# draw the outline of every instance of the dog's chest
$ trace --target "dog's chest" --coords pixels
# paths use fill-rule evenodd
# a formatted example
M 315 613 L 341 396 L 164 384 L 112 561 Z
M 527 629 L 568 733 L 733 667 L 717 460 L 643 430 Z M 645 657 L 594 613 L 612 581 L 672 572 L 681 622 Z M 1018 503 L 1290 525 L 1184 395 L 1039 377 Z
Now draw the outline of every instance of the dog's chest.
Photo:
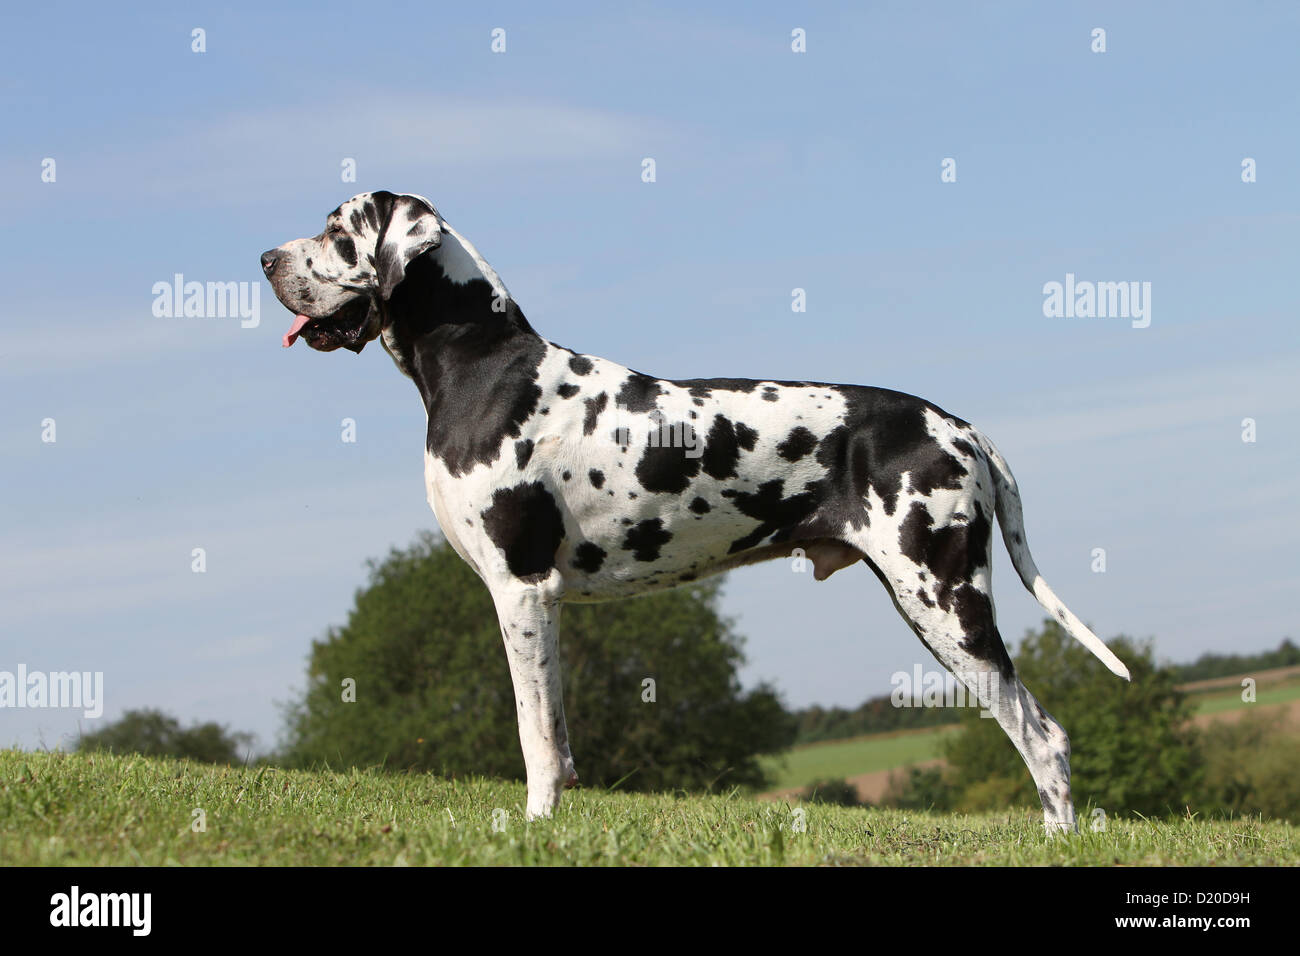
M 424 470 L 427 500 L 446 540 L 459 555 L 482 577 L 483 572 L 480 536 L 473 532 L 474 522 L 470 514 L 473 502 L 463 481 L 452 478 L 443 463 L 426 449 Z

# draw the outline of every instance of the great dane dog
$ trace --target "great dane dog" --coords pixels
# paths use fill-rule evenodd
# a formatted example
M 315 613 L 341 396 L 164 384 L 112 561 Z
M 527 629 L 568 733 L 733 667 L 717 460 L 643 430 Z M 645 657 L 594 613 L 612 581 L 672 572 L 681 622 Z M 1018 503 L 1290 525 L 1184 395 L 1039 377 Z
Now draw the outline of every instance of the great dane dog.
M 427 411 L 425 470 L 428 501 L 448 542 L 485 582 L 495 602 L 515 690 L 520 737 L 527 774 L 527 817 L 548 816 L 576 775 L 562 704 L 558 627 L 562 602 L 597 602 L 674 586 L 801 549 L 818 581 L 860 560 L 882 581 L 900 614 L 935 657 L 976 692 L 1022 755 L 1038 789 L 1048 830 L 1075 829 L 1066 732 L 1021 683 L 996 626 L 991 592 L 990 541 L 995 514 L 1017 574 L 1045 609 L 1116 674 L 1128 680 L 1127 668 L 1057 597 L 1038 573 L 1027 546 L 1018 489 L 1006 462 L 982 432 L 923 399 L 877 387 L 731 378 L 664 380 L 550 343 L 535 332 L 489 263 L 420 196 L 382 191 L 357 195 L 327 215 L 324 232 L 275 247 L 260 258 L 278 299 L 295 315 L 282 344 L 302 338 L 316 351 L 360 350 L 378 337 L 400 371 L 415 382 Z

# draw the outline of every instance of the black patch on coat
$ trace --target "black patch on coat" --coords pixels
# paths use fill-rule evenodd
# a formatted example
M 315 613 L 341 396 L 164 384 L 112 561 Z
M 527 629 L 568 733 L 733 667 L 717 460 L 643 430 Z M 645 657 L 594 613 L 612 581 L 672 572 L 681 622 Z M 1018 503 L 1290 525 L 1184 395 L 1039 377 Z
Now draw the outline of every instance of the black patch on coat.
M 736 422 L 735 429 L 737 442 L 742 449 L 748 451 L 752 451 L 760 434 L 757 431 L 741 422 Z
M 575 550 L 572 565 L 578 569 L 590 573 L 595 573 L 600 569 L 606 556 L 606 552 L 601 547 L 590 541 L 583 541 Z
M 672 380 L 672 384 L 688 389 L 691 396 L 699 398 L 708 398 L 712 391 L 731 391 L 745 393 L 753 392 L 760 382 L 756 380 L 725 378 L 704 378 L 687 380 Z
M 594 433 L 599 415 L 604 411 L 608 403 L 608 394 L 602 391 L 594 398 L 584 399 L 585 412 L 584 417 L 583 431 L 584 435 L 590 435 Z
M 492 505 L 481 513 L 484 530 L 492 542 L 504 552 L 508 568 L 514 576 L 527 583 L 537 583 L 546 578 L 554 566 L 554 556 L 565 535 L 562 515 L 553 497 L 539 480 L 497 490 L 492 495 Z
M 661 547 L 672 539 L 673 535 L 664 529 L 661 518 L 642 520 L 627 532 L 622 546 L 623 550 L 632 551 L 636 561 L 649 562 L 659 559 Z
M 817 446 L 817 439 L 810 430 L 803 426 L 796 426 L 777 447 L 777 453 L 783 458 L 792 462 L 799 460 L 811 452 Z
M 910 472 L 912 489 L 927 496 L 938 488 L 958 490 L 968 470 L 930 435 L 924 422 L 927 410 L 967 428 L 969 424 L 914 396 L 885 389 L 857 386 L 834 386 L 846 403 L 844 422 L 821 439 L 816 459 L 834 476 L 837 516 L 861 526 L 861 503 L 870 487 L 883 501 L 886 514 L 894 514 L 902 487 L 902 473 Z
M 714 478 L 720 480 L 737 476 L 736 465 L 739 459 L 739 443 L 735 427 L 731 421 L 721 414 L 717 414 L 707 435 L 702 454 L 698 460 L 705 473 Z
M 702 457 L 690 457 L 686 455 L 687 448 L 662 444 L 654 447 L 648 444 L 635 469 L 636 478 L 646 490 L 653 492 L 678 494 L 684 491 L 700 470 Z M 665 436 L 669 429 L 681 428 L 681 434 L 685 434 L 685 429 L 690 428 L 689 424 L 679 423 L 671 426 L 661 426 L 660 435 Z
M 975 501 L 976 518 L 964 524 L 950 524 L 937 530 L 933 526 L 933 518 L 924 502 L 915 501 L 900 526 L 899 545 L 901 553 L 934 575 L 938 589 L 950 588 L 970 580 L 977 570 L 988 565 L 991 525 L 980 504 Z M 940 592 L 941 607 L 948 609 Z
M 480 465 L 495 462 L 503 452 L 507 440 L 521 437 L 521 424 L 536 412 L 542 392 L 537 382 L 538 369 L 547 349 L 544 341 L 537 336 L 513 300 L 507 299 L 503 313 L 492 310 L 496 292 L 484 278 L 461 283 L 450 281 L 433 255 L 419 255 L 406 267 L 405 278 L 394 289 L 388 302 L 390 345 L 400 367 L 413 377 L 424 401 L 428 418 L 427 448 L 455 478 Z
M 775 402 L 779 400 L 778 389 L 774 386 L 765 386 L 762 395 L 763 400 L 771 402 Z
M 957 458 L 945 452 L 936 445 L 936 453 L 926 456 L 928 460 L 911 472 L 909 477 L 911 488 L 922 495 L 929 496 L 937 489 L 945 489 L 956 490 L 962 487 L 961 479 L 968 475 L 968 471 Z
M 899 540 L 900 552 L 914 562 L 929 569 L 935 579 L 935 601 L 940 609 L 956 614 L 963 632 L 962 647 L 979 659 L 996 666 L 1003 676 L 1009 678 L 1014 674 L 1014 668 L 993 619 L 992 604 L 988 596 L 975 588 L 971 582 L 976 570 L 989 565 L 989 547 L 992 528 L 988 517 L 979 503 L 975 503 L 975 518 L 966 524 L 952 524 L 937 529 L 933 527 L 933 519 L 924 503 L 914 501 L 900 527 Z
M 570 358 L 568 363 L 571 370 L 576 374 L 580 376 L 584 376 L 590 373 L 593 367 L 593 363 L 586 356 L 575 355 Z
M 523 470 L 530 459 L 534 449 L 534 442 L 530 439 L 515 441 L 515 450 L 518 470 Z
M 577 394 L 580 390 L 580 386 L 569 383 L 564 383 L 557 387 L 556 391 L 559 396 L 566 399 L 570 398 Z
M 350 267 L 355 267 L 358 261 L 355 243 L 350 237 L 343 236 L 335 239 L 333 243 L 334 249 L 340 256 Z
M 598 469 L 591 469 L 589 472 L 589 479 L 592 485 L 597 489 L 602 489 L 605 479 L 604 473 Z
M 711 508 L 708 502 L 701 497 L 696 496 L 689 506 L 690 510 L 697 514 L 704 514 L 709 512 Z
M 728 553 L 733 553 L 754 547 L 770 535 L 773 543 L 810 536 L 806 533 L 795 533 L 798 526 L 812 515 L 817 505 L 817 494 L 811 490 L 787 497 L 783 494 L 784 483 L 780 478 L 760 484 L 754 493 L 736 492 L 733 497 L 737 509 L 743 514 L 761 522 L 751 533 L 732 542 Z
M 615 403 L 635 413 L 642 413 L 654 410 L 656 406 L 656 399 L 661 393 L 660 383 L 657 379 L 639 372 L 631 372 L 615 397 Z

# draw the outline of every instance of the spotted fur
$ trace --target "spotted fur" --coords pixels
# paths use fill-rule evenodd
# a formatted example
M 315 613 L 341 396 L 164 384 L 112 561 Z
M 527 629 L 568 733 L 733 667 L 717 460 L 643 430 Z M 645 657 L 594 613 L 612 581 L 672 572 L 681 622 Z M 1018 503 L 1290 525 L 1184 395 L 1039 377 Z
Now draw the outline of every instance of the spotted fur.
M 1040 792 L 1048 829 L 1074 828 L 1067 734 L 1021 684 L 997 629 L 991 592 L 991 532 L 995 518 L 1021 580 L 1065 628 L 1123 678 L 1126 668 L 1050 591 L 1029 557 L 1015 482 L 1004 459 L 974 426 L 917 397 L 885 389 L 811 382 L 734 379 L 666 380 L 556 345 L 536 334 L 494 270 L 422 197 L 375 193 L 354 197 L 329 215 L 324 233 L 265 252 L 262 265 L 310 346 L 324 352 L 343 345 L 358 352 L 376 336 L 420 392 L 428 417 L 424 468 L 429 502 L 449 543 L 486 582 L 496 605 L 514 682 L 528 782 L 528 816 L 548 815 L 576 776 L 565 729 L 556 649 L 561 604 L 610 600 L 677 585 L 800 549 L 819 580 L 860 561 L 874 571 L 917 636 L 955 675 L 993 674 L 998 690 L 988 707 L 1022 754 Z

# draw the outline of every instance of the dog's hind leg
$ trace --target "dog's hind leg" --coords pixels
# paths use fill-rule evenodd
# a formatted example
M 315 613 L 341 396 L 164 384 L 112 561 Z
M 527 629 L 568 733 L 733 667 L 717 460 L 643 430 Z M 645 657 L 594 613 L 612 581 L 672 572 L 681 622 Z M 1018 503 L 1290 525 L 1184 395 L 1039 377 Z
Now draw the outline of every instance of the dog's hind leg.
M 575 783 L 577 778 L 569 748 L 562 698 L 558 637 L 561 589 L 558 572 L 554 571 L 540 583 L 527 583 L 514 579 L 502 581 L 490 588 L 498 615 L 514 687 L 520 738 L 527 774 L 527 799 L 526 816 L 528 820 L 551 815 L 564 787 Z
M 868 549 L 868 562 L 889 591 L 900 614 L 935 657 L 980 700 L 981 704 L 997 721 L 1025 761 L 1038 791 L 1048 832 L 1077 829 L 1070 790 L 1070 744 L 1064 728 L 1047 713 L 1019 679 L 996 626 L 987 561 L 972 560 L 972 555 L 988 555 L 988 525 L 927 529 L 927 550 L 922 560 L 903 549 Z

